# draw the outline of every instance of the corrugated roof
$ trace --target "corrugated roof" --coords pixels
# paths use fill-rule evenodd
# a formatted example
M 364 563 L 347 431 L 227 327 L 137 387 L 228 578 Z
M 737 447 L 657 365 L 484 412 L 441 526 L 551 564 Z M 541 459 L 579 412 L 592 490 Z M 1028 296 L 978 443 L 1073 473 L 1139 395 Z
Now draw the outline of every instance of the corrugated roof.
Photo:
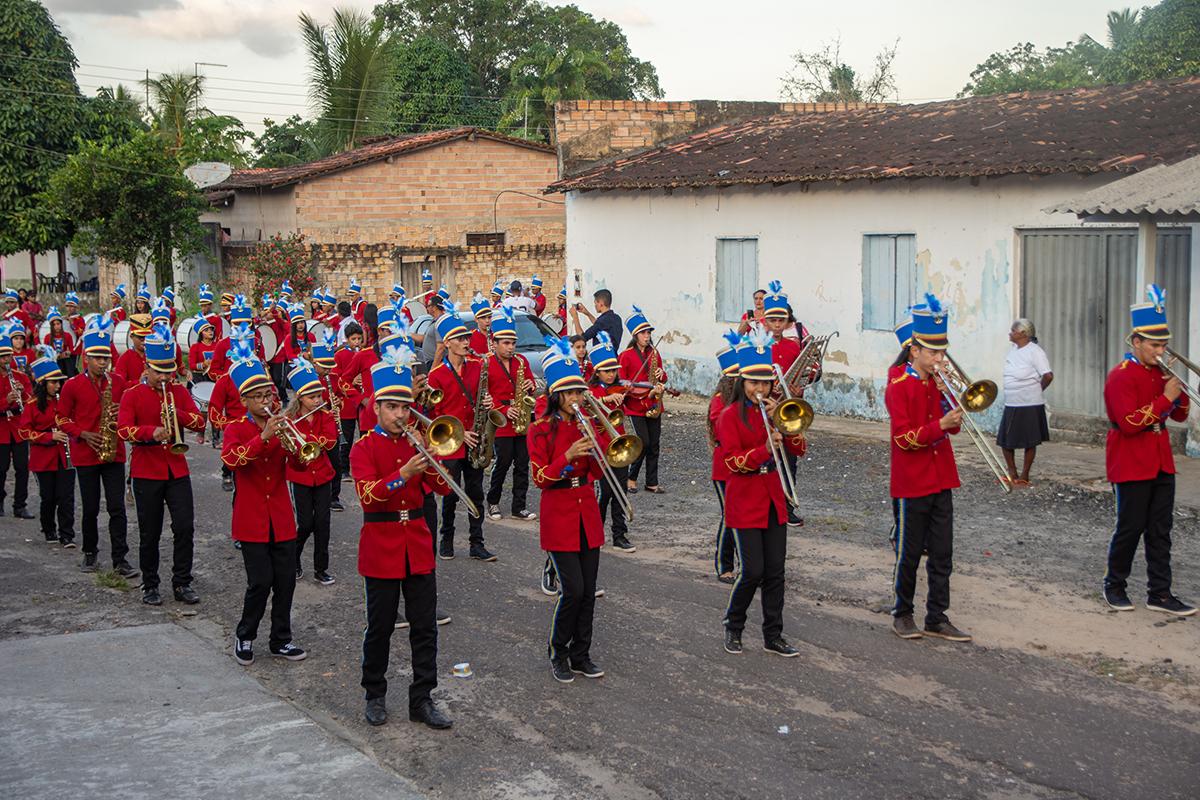
M 376 138 L 357 148 L 332 155 L 315 161 L 284 167 L 235 170 L 230 177 L 221 183 L 208 188 L 209 192 L 231 189 L 262 188 L 276 188 L 380 160 L 467 138 L 480 138 L 549 153 L 555 152 L 549 145 L 508 136 L 476 127 L 461 127 L 405 136 Z
M 1120 215 L 1139 215 L 1144 214 L 1177 216 L 1200 215 L 1200 154 L 1173 164 L 1159 165 L 1100 187 L 1046 210 L 1050 213 L 1073 213 L 1081 216 Z
M 1133 172 L 1200 153 L 1196 122 L 1200 117 L 1200 77 L 1125 85 L 1003 95 L 868 110 L 768 116 L 716 127 L 603 164 L 552 184 L 546 191 L 696 187 L 907 177 L 967 177 L 1018 174 Z

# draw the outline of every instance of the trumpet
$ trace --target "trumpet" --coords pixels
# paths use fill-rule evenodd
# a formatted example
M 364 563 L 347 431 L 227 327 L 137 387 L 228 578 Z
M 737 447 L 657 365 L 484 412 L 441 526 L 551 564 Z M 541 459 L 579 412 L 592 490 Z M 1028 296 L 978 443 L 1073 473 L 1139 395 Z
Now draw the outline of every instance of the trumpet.
M 597 410 L 597 418 L 612 438 L 607 448 L 601 448 L 597 434 L 591 423 L 578 404 L 573 404 L 572 408 L 582 431 L 593 447 L 593 456 L 600 467 L 605 480 L 628 520 L 632 520 L 634 516 L 633 508 L 626 495 L 625 488 L 621 486 L 613 469 L 625 467 L 637 460 L 643 449 L 643 444 L 637 436 L 630 434 L 622 434 L 618 435 L 602 408 Z M 599 404 L 595 397 L 588 393 L 584 397 L 589 398 L 594 409 Z
M 316 442 L 307 440 L 295 424 L 327 406 L 327 404 L 323 402 L 315 408 L 294 420 L 283 414 L 269 414 L 270 419 L 281 418 L 285 424 L 285 429 L 281 439 L 284 448 L 297 455 L 300 461 L 305 464 L 309 464 L 320 456 L 322 451 L 321 446 Z
M 952 407 L 959 407 L 965 412 L 962 417 L 962 427 L 983 458 L 985 463 L 995 476 L 1006 494 L 1011 492 L 1010 480 L 1005 467 L 1000 458 L 990 447 L 982 432 L 969 414 L 985 410 L 995 401 L 997 394 L 997 385 L 989 380 L 971 381 L 950 355 L 945 351 L 947 366 L 934 368 L 934 372 L 945 388 L 940 390 L 943 396 Z
M 444 397 L 444 393 L 440 388 L 426 386 L 418 395 L 416 399 L 417 404 L 427 408 L 440 404 Z
M 799 494 L 786 459 L 786 451 L 781 443 L 776 443 L 771 435 L 773 428 L 785 436 L 794 436 L 803 432 L 809 426 L 803 423 L 803 408 L 800 404 L 809 405 L 803 401 L 792 398 L 780 402 L 772 414 L 768 415 L 763 395 L 759 395 L 755 398 L 767 433 L 767 444 L 777 471 L 786 501 L 791 506 L 799 506 Z M 810 425 L 812 412 L 809 407 L 807 417 Z
M 434 455 L 444 457 L 449 456 L 461 448 L 465 440 L 465 428 L 458 419 L 450 415 L 444 415 L 431 419 L 410 406 L 410 414 L 426 427 L 426 431 L 424 441 L 408 426 L 404 426 L 403 431 L 406 437 L 417 451 L 428 461 L 440 478 L 446 482 L 465 505 L 469 514 L 478 519 L 481 515 L 480 511 L 461 485 L 454 481 L 446 469 L 436 459 Z
M 160 384 L 162 399 L 162 416 L 163 426 L 168 434 L 168 441 L 164 443 L 168 449 L 169 454 L 182 455 L 188 451 L 189 447 L 184 440 L 183 432 L 179 422 L 173 395 L 169 390 L 170 381 L 164 381 Z

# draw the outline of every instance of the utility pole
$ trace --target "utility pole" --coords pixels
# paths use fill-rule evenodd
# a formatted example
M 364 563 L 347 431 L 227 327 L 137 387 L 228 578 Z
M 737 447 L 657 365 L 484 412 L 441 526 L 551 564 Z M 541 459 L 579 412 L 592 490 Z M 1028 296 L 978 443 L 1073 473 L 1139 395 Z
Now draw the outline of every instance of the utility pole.
M 528 138 L 528 112 L 529 100 L 527 95 L 524 99 L 524 131 L 523 138 Z
M 203 65 L 222 68 L 227 68 L 228 64 L 222 64 L 211 62 L 194 62 L 194 77 L 196 89 L 196 106 L 194 110 L 197 115 L 200 109 L 200 95 L 199 66 Z

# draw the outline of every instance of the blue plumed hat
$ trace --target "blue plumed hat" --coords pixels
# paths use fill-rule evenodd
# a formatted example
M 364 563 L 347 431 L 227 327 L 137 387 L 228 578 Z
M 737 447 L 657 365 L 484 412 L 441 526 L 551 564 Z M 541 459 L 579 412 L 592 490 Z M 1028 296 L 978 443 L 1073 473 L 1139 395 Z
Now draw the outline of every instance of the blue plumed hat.
M 110 293 L 111 296 L 116 299 L 123 302 L 126 298 L 127 294 L 126 286 L 122 283 L 117 285 Z
M 894 332 L 901 347 L 908 347 L 912 342 L 913 320 L 913 315 L 917 310 L 926 308 L 926 304 L 919 304 L 909 308 L 907 318 L 894 328 Z
M 336 333 L 331 327 L 325 326 L 322 340 L 313 344 L 312 349 L 313 362 L 318 366 L 331 369 L 336 366 L 335 356 L 336 352 Z
M 1170 333 L 1168 327 L 1165 290 L 1154 284 L 1147 284 L 1147 291 L 1149 302 L 1135 304 L 1130 307 L 1132 334 L 1148 339 L 1161 341 L 1170 339 Z
M 207 328 L 216 331 L 210 320 L 206 317 L 201 316 L 195 320 L 192 325 L 192 331 L 195 335 L 198 342 L 199 341 L 203 330 Z
M 64 297 L 64 306 L 79 306 L 79 298 L 77 293 L 73 291 L 68 291 Z
M 83 351 L 85 355 L 111 357 L 112 353 L 111 349 L 113 329 L 114 325 L 109 311 L 92 318 L 84 332 L 82 342 Z
M 595 370 L 617 369 L 618 365 L 618 357 L 611 337 L 607 332 L 599 331 L 593 339 L 593 343 L 588 350 L 589 360 Z
M 496 281 L 490 291 L 490 296 L 499 299 L 504 296 L 504 290 L 502 286 L 500 281 Z
M 744 379 L 770 381 L 776 377 L 772 361 L 772 348 L 774 344 L 774 338 L 772 334 L 763 328 L 757 328 L 741 339 L 741 346 L 737 348 L 738 374 Z
M 377 401 L 390 400 L 409 403 L 413 402 L 411 365 L 415 358 L 412 349 L 404 344 L 381 346 L 380 361 L 372 367 L 371 374 L 374 389 L 373 400 Z
M 457 305 L 452 302 L 444 302 L 443 307 L 446 312 L 437 322 L 437 332 L 443 342 L 460 336 L 469 335 L 470 331 L 459 317 Z
M 324 391 L 324 387 L 312 363 L 302 357 L 298 357 L 290 362 L 291 368 L 287 376 L 290 388 L 298 395 L 304 395 L 320 393 Z
M 636 337 L 639 332 L 643 330 L 655 330 L 649 322 L 641 310 L 637 305 L 632 305 L 633 312 L 626 321 L 626 326 L 631 335 Z
M 241 294 L 237 294 L 234 298 L 230 311 L 230 320 L 231 324 L 236 325 L 243 323 L 249 324 L 252 319 L 252 313 L 250 307 L 247 305 L 245 296 Z
M 10 300 L 15 302 L 19 302 L 19 292 L 15 289 L 10 287 L 6 287 L 4 292 L 5 300 Z
M 768 285 L 768 291 L 764 299 L 764 318 L 777 318 L 788 319 L 788 295 L 782 291 L 782 283 L 777 280 L 771 280 Z
M 928 349 L 945 350 L 948 346 L 948 313 L 939 300 L 931 293 L 925 293 L 926 304 L 922 306 L 914 306 L 913 313 L 912 342 Z
M 403 345 L 413 350 L 414 346 L 408 326 L 402 315 L 397 314 L 394 321 L 388 328 L 386 334 L 381 335 L 379 342 L 380 353 L 386 347 L 397 347 Z
M 515 340 L 518 338 L 514 310 L 509 306 L 505 305 L 500 307 L 494 315 L 491 325 L 491 335 L 493 339 L 508 339 Z
M 447 287 L 443 283 L 440 287 L 437 292 L 437 294 L 441 299 L 444 303 L 450 300 L 450 293 Z
M 176 369 L 176 354 L 177 346 L 168 324 L 163 321 L 158 321 L 153 325 L 145 343 L 145 356 L 147 365 L 156 372 L 165 373 L 174 373 Z
M 400 283 L 394 283 L 393 287 L 390 294 L 390 297 L 403 297 L 407 294 L 404 288 Z
M 150 302 L 152 296 L 147 283 L 143 282 L 139 288 L 136 295 L 136 299 L 143 300 Z
M 212 303 L 214 300 L 214 296 L 208 283 L 200 284 L 198 295 L 199 303 Z
M 356 297 L 361 295 L 362 288 L 360 283 L 356 277 L 352 277 L 349 284 L 348 293 L 352 296 Z
M 0 356 L 9 356 L 13 353 L 11 338 L 8 325 L 0 323 Z
M 482 294 L 477 292 L 471 302 L 471 307 L 473 314 L 476 319 L 483 317 L 490 317 L 492 314 L 492 305 Z M 493 289 L 493 294 L 495 293 L 495 289 Z
M 723 336 L 726 343 L 716 354 L 721 372 L 723 376 L 730 376 L 737 375 L 739 368 L 738 351 L 742 344 L 742 340 L 739 334 L 732 330 L 728 330 Z
M 337 299 L 330 286 L 326 286 L 323 291 L 321 299 L 322 304 L 332 306 L 336 305 Z
M 565 339 L 547 336 L 546 341 L 549 347 L 542 358 L 543 375 L 547 385 L 546 392 L 550 393 L 576 389 L 587 389 L 580 367 L 569 341 Z
M 170 309 L 164 297 L 160 297 L 156 299 L 151 311 L 151 320 L 152 324 L 160 321 L 164 321 L 169 325 L 171 317 Z
M 432 272 L 428 269 L 424 269 L 421 274 L 421 281 L 424 286 L 432 286 L 433 280 Z
M 45 319 L 47 323 L 57 319 L 61 321 L 63 319 L 62 315 L 57 306 L 49 306 L 49 309 Z
M 531 280 L 531 287 L 542 288 L 543 284 L 542 279 L 538 275 L 534 274 Z
M 288 310 L 289 322 L 293 324 L 299 321 L 304 321 L 306 318 L 306 314 L 304 306 L 300 303 L 289 305 Z
M 168 304 L 173 305 L 175 300 L 175 293 L 172 285 L 167 285 L 162 292 L 162 297 Z
M 565 283 L 558 294 L 558 297 L 562 299 L 566 299 L 568 295 L 567 294 L 567 288 Z
M 55 351 L 47 345 L 39 345 L 35 349 L 41 356 L 30 365 L 30 370 L 35 381 L 42 382 L 49 380 L 64 381 L 65 377 L 58 365 Z
M 240 395 L 245 395 L 272 384 L 261 361 L 256 357 L 254 334 L 248 323 L 241 323 L 231 334 L 231 344 L 228 352 L 232 363 L 229 374 Z
M 293 294 L 293 291 L 289 281 L 285 279 L 282 283 L 279 292 L 280 299 L 290 300 Z

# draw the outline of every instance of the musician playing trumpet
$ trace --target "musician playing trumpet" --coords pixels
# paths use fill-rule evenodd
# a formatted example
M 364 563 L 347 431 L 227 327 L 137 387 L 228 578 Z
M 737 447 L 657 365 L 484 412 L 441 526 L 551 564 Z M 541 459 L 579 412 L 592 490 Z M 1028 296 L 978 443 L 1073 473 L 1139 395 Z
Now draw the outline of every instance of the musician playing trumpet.
M 526 508 L 529 479 L 529 460 L 527 437 L 534 401 L 534 385 L 532 369 L 524 356 L 516 352 L 517 337 L 515 316 L 511 307 L 503 305 L 490 316 L 493 357 L 488 360 L 489 377 L 488 388 L 495 408 L 504 416 L 505 424 L 496 430 L 495 447 L 495 461 L 486 498 L 488 516 L 494 520 L 502 518 L 499 506 L 504 482 L 511 467 L 513 484 L 511 513 L 514 519 L 530 521 L 537 519 L 537 515 Z
M 303 576 L 302 561 L 303 550 L 309 538 L 313 538 L 313 578 L 322 585 L 332 585 L 336 579 L 328 572 L 331 504 L 333 488 L 337 482 L 337 476 L 330 459 L 330 453 L 338 444 L 338 430 L 333 415 L 329 411 L 325 385 L 313 364 L 302 358 L 293 359 L 287 378 L 293 395 L 285 415 L 293 420 L 293 426 L 300 439 L 315 446 L 316 457 L 310 461 L 293 459 L 288 461 L 286 475 L 294 498 L 297 527 L 295 570 L 297 581 Z
M 737 349 L 738 375 L 731 402 L 719 416 L 715 432 L 718 451 L 728 471 L 725 499 L 725 522 L 733 531 L 739 565 L 724 618 L 725 625 L 724 650 L 733 655 L 742 654 L 742 638 L 748 607 L 761 586 L 764 651 L 784 657 L 794 657 L 800 653 L 782 637 L 785 582 L 787 499 L 791 487 L 779 470 L 787 466 L 779 462 L 786 453 L 802 457 L 808 446 L 802 430 L 783 434 L 775 412 L 779 402 L 772 396 L 776 375 L 772 362 L 773 339 L 769 332 L 761 329 L 752 332 Z

